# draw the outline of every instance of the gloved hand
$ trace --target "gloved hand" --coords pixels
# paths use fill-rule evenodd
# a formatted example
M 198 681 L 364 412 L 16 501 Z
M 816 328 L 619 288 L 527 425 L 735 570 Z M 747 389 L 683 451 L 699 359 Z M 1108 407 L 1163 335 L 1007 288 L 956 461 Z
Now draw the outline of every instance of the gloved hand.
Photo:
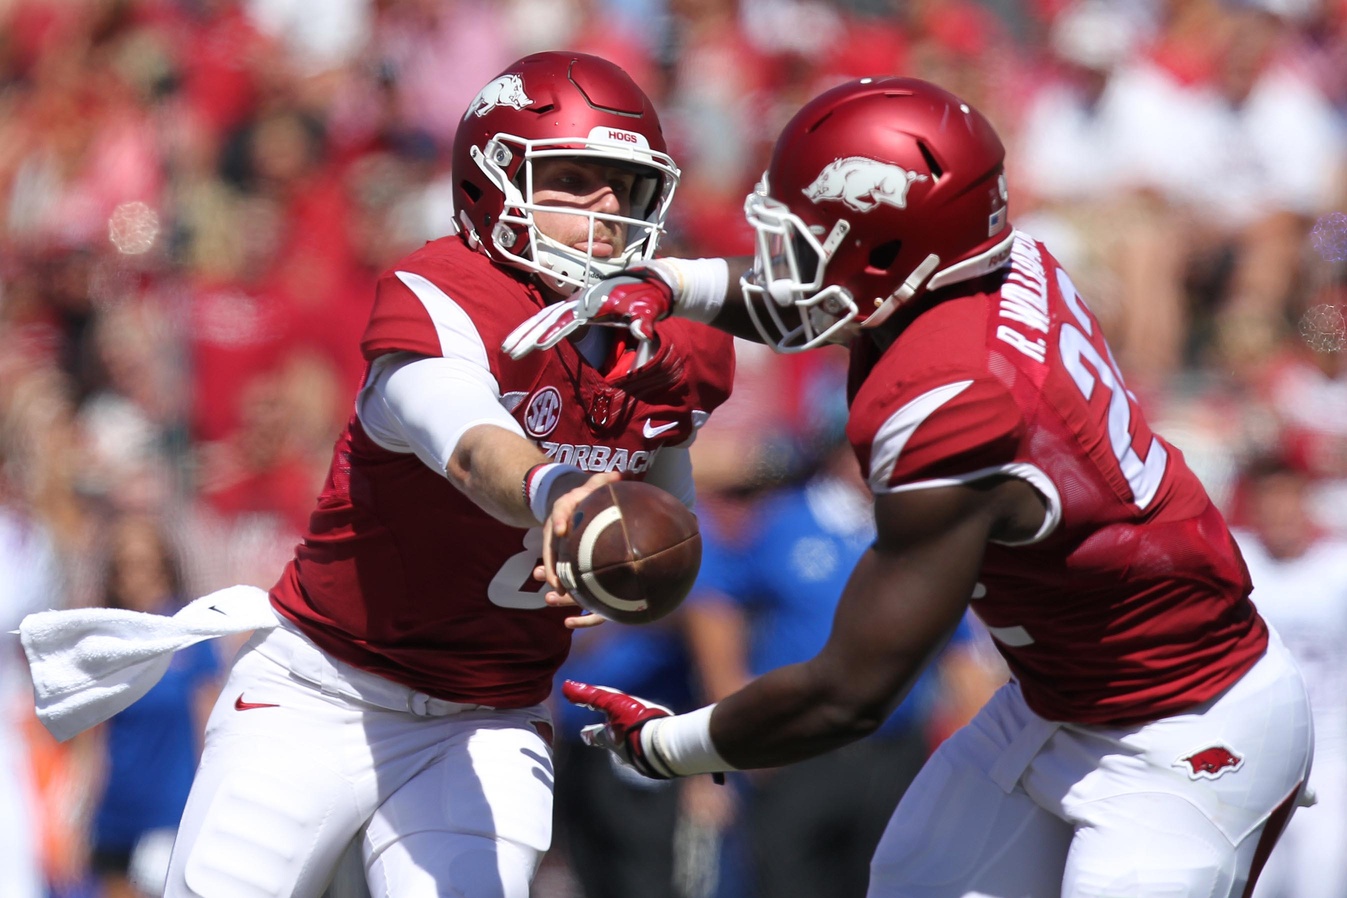
M 626 327 L 637 340 L 647 344 L 654 338 L 654 322 L 670 316 L 673 306 L 673 289 L 651 269 L 639 268 L 601 281 L 583 290 L 574 299 L 548 306 L 519 325 L 503 342 L 502 349 L 514 359 L 519 359 L 537 349 L 550 349 L 581 326 L 592 325 Z
M 669 779 L 675 775 L 658 758 L 648 755 L 642 745 L 640 733 L 643 726 L 652 720 L 671 716 L 672 712 L 666 707 L 606 687 L 566 680 L 562 689 L 564 697 L 573 703 L 606 714 L 607 724 L 593 724 L 582 729 L 581 737 L 589 746 L 605 748 L 614 753 L 621 762 L 650 778 Z
M 580 305 L 577 298 L 548 305 L 519 324 L 504 340 L 501 349 L 513 359 L 518 360 L 536 349 L 549 349 L 581 325 L 575 316 L 575 310 Z

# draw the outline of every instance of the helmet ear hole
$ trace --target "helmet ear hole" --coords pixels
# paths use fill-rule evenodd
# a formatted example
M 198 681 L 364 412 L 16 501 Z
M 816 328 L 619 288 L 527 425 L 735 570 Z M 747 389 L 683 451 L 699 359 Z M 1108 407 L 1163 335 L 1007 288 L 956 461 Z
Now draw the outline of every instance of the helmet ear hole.
M 922 140 L 918 140 L 917 145 L 920 152 L 930 171 L 932 180 L 939 181 L 943 174 L 943 170 L 927 143 Z
M 480 200 L 483 194 L 482 190 L 478 186 L 467 180 L 463 180 L 459 182 L 459 190 L 474 204 Z
M 901 251 L 902 241 L 890 241 L 874 247 L 871 251 L 868 258 L 867 273 L 874 274 L 881 274 L 888 271 L 895 261 Z

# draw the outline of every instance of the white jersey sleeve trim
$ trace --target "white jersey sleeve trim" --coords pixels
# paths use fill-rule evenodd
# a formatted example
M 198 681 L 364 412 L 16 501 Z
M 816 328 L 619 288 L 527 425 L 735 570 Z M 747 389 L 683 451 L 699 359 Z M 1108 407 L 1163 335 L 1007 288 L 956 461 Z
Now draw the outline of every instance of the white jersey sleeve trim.
M 872 491 L 878 493 L 888 491 L 888 484 L 903 449 L 917 428 L 935 411 L 962 392 L 974 382 L 970 379 L 953 383 L 930 390 L 901 407 L 880 426 L 872 442 L 873 452 L 870 467 L 869 483 Z
M 969 483 L 995 476 L 1012 476 L 1026 481 L 1043 495 L 1047 503 L 1044 519 L 1037 532 L 1030 538 L 1020 541 L 990 541 L 1001 545 L 1018 546 L 1034 544 L 1044 539 L 1054 531 L 1060 523 L 1062 515 L 1062 505 L 1059 491 L 1048 475 L 1035 465 L 1024 463 L 1010 463 L 980 469 L 963 475 L 919 481 L 875 491 L 879 493 L 890 494 L 920 489 L 928 489 Z
M 367 435 L 382 448 L 397 453 L 414 453 L 429 467 L 445 476 L 447 464 L 461 436 L 476 424 L 492 424 L 524 437 L 523 430 L 502 404 L 499 387 L 488 370 L 460 358 L 432 358 L 398 352 L 378 358 L 371 367 L 369 378 L 357 400 L 357 415 Z
M 486 347 L 469 315 L 452 299 L 433 283 L 421 275 L 404 271 L 397 271 L 396 275 L 422 304 L 435 327 L 439 338 L 441 354 L 448 358 L 460 358 L 478 365 L 484 369 L 490 370 Z
M 682 443 L 678 444 L 678 448 L 686 449 L 691 447 L 695 441 L 702 427 L 706 424 L 710 417 L 711 413 L 707 411 L 699 409 L 693 409 L 691 415 L 692 431 L 688 438 Z

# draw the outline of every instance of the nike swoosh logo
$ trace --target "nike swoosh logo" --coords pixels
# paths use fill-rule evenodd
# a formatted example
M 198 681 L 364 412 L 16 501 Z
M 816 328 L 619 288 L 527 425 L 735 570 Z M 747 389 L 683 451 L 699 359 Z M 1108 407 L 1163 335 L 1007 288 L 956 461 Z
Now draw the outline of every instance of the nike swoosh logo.
M 242 692 L 236 700 L 234 704 L 235 711 L 243 711 L 261 708 L 279 707 L 279 704 L 267 703 L 262 703 L 244 702 Z
M 650 418 L 644 422 L 643 431 L 644 436 L 648 439 L 652 439 L 678 426 L 678 422 L 671 422 L 656 426 Z

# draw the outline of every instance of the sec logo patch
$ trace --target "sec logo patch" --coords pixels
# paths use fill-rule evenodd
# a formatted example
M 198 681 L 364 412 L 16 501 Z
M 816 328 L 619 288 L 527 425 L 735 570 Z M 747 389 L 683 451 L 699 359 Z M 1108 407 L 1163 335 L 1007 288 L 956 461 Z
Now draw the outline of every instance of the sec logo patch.
M 561 405 L 560 392 L 554 387 L 549 386 L 535 393 L 530 399 L 525 409 L 524 424 L 526 431 L 532 436 L 538 438 L 545 437 L 553 431 L 559 422 Z

